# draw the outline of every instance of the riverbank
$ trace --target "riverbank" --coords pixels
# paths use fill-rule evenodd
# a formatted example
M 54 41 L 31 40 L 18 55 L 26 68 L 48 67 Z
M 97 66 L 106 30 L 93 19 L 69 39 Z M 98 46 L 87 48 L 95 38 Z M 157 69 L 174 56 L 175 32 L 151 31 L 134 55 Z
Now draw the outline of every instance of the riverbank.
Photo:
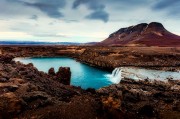
M 66 47 L 56 46 L 58 47 L 49 46 L 29 47 L 25 46 L 17 47 L 18 46 L 6 47 L 0 47 L 0 90 L 0 118 L 4 119 L 11 118 L 40 118 L 38 119 L 47 118 L 60 118 L 67 119 L 71 118 L 80 119 L 92 119 L 96 118 L 101 119 L 115 119 L 146 118 L 150 119 L 158 118 L 167 119 L 171 118 L 178 119 L 180 116 L 180 82 L 171 80 L 166 83 L 159 81 L 150 82 L 146 80 L 144 81 L 135 81 L 127 79 L 122 80 L 120 84 L 105 87 L 98 90 L 90 89 L 84 90 L 79 87 L 65 85 L 55 79 L 52 75 L 40 72 L 31 64 L 26 65 L 12 61 L 13 57 L 55 56 L 69 56 L 80 60 L 80 57 L 82 57 L 81 61 L 84 61 L 89 58 L 93 60 L 91 63 L 98 66 L 98 67 L 110 69 L 114 66 L 113 57 L 118 61 L 117 56 L 112 55 L 112 51 L 122 52 L 128 53 L 127 48 L 119 50 L 123 48 L 113 48 L 109 50 L 105 48 L 98 48 L 93 50 L 88 47 L 78 47 L 72 46 Z M 171 66 L 176 69 L 178 69 L 179 60 L 179 49 L 167 48 L 165 52 L 163 48 L 152 55 L 152 58 L 159 58 L 158 66 Z M 148 66 L 146 62 L 156 62 L 145 57 L 149 56 L 147 52 L 155 52 L 146 50 L 147 55 L 140 58 L 142 62 L 143 66 Z M 129 62 L 135 61 L 133 59 L 129 60 L 124 56 L 124 61 Z M 160 59 L 167 62 L 170 61 L 172 62 L 160 64 Z M 103 62 L 106 58 L 108 62 Z M 98 54 L 94 54 L 95 50 Z M 99 58 L 100 62 L 96 62 Z M 90 61 L 86 61 L 89 65 Z M 87 52 L 91 53 L 89 56 Z M 158 55 L 154 54 L 158 53 Z
M 54 57 L 65 56 L 75 58 L 76 60 L 89 65 L 104 69 L 110 71 L 117 67 L 126 67 L 130 66 L 141 67 L 152 69 L 157 69 L 173 71 L 176 70 L 180 70 L 180 48 L 178 47 L 105 47 L 85 46 L 1 46 L 0 50 L 1 54 L 8 55 L 10 55 L 14 57 L 42 57 L 46 56 L 49 57 Z

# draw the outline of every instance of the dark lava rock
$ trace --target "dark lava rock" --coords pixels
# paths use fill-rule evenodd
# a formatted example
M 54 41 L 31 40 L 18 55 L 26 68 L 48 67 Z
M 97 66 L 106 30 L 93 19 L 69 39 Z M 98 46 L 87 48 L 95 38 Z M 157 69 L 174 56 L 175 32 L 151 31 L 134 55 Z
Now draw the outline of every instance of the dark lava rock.
M 96 90 L 93 88 L 90 88 L 86 89 L 86 91 L 92 93 L 92 94 L 96 94 Z
M 71 76 L 71 72 L 69 67 L 60 67 L 57 73 L 56 72 L 56 76 L 59 82 L 62 83 L 66 85 L 70 85 Z
M 37 91 L 33 91 L 35 92 L 30 92 L 25 94 L 25 95 L 22 96 L 23 100 L 27 103 L 29 108 L 32 109 L 34 109 L 48 105 L 52 103 L 49 94 L 48 96 L 45 92 Z
M 50 68 L 48 72 L 49 75 L 53 75 L 54 76 L 55 75 L 55 71 L 54 68 Z
M 143 106 L 142 108 L 140 108 L 138 112 L 139 112 L 139 115 L 143 115 L 149 117 L 153 117 L 154 115 L 155 110 L 154 110 L 153 106 L 149 105 L 147 105 Z
M 31 72 L 29 72 L 26 76 L 26 77 L 31 79 L 34 78 L 35 78 L 35 74 Z
M 35 66 L 31 63 L 27 64 L 28 67 L 32 67 Z
M 14 93 L 6 93 L 0 96 L 0 115 L 2 111 L 3 112 L 4 112 L 7 117 L 9 115 L 7 114 L 11 114 L 15 115 L 22 111 L 23 105 L 23 103 L 21 99 L 17 97 Z M 1 119 L 1 114 L 0 117 Z
M 175 104 L 173 106 L 173 110 L 176 111 L 180 112 L 180 101 L 179 101 L 175 102 Z
M 12 86 L 8 86 L 7 89 L 12 92 L 16 91 L 18 88 L 18 86 L 16 85 L 10 85 Z
M 0 78 L 0 82 L 3 83 L 1 82 L 6 82 L 9 81 L 5 78 Z
M 14 57 L 10 55 L 3 55 L 1 56 L 0 57 L 0 61 L 6 63 L 10 63 Z

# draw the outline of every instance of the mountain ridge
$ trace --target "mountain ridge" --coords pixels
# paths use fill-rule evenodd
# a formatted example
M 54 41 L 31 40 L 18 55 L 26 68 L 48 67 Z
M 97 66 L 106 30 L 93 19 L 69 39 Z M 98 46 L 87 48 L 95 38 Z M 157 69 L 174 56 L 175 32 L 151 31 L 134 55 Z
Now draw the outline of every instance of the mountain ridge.
M 115 46 L 119 45 L 126 46 L 180 46 L 180 36 L 174 34 L 165 29 L 165 28 L 161 23 L 155 22 L 148 23 L 150 24 L 144 23 L 138 24 L 134 26 L 131 26 L 119 29 L 119 30 L 111 34 L 110 34 L 108 38 L 101 42 L 96 44 L 97 45 L 105 45 Z

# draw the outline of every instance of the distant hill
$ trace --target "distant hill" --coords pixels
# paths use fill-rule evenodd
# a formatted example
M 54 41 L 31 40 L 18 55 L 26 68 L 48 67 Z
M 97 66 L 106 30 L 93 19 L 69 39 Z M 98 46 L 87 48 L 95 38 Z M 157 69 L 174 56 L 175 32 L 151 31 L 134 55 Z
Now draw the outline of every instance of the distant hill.
M 97 43 L 97 42 L 82 43 L 70 42 L 42 42 L 28 41 L 0 41 L 0 45 L 93 45 Z
M 110 35 L 109 36 L 108 38 L 101 42 L 96 44 L 96 45 L 111 46 L 180 46 L 180 36 L 174 34 L 165 29 L 163 25 L 161 23 L 155 22 L 153 22 L 149 24 L 145 23 L 142 23 L 137 25 L 124 28 L 122 28 L 115 32 Z

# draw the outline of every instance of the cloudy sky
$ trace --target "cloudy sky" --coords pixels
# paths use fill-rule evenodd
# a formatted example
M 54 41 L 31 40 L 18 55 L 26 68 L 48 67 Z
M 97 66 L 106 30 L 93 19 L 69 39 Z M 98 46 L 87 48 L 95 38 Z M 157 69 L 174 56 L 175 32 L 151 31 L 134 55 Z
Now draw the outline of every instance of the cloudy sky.
M 123 27 L 134 25 L 141 23 L 148 23 L 153 21 L 160 22 L 170 31 L 176 34 L 180 35 L 180 0 L 0 0 L 0 40 L 12 40 L 35 41 L 65 42 L 88 42 L 101 41 L 105 39 L 111 33 Z

